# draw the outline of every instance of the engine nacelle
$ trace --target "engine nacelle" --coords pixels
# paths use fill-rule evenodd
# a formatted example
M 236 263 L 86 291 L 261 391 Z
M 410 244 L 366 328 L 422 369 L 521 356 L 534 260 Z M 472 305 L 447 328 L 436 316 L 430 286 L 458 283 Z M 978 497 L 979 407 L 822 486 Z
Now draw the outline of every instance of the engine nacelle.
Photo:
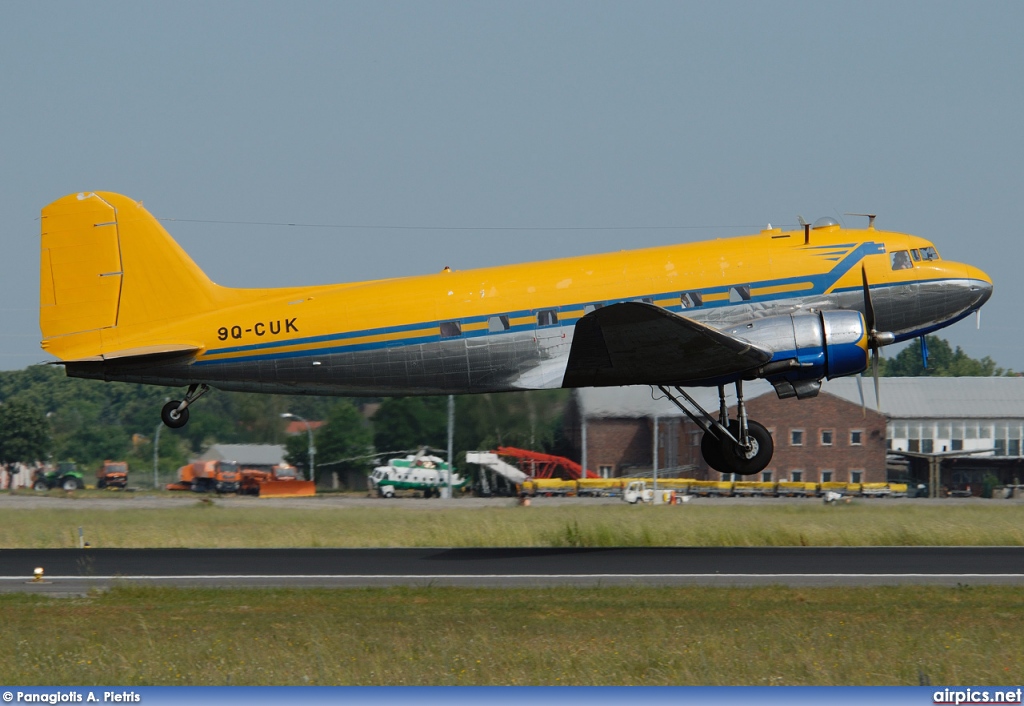
M 774 352 L 772 359 L 758 370 L 758 375 L 772 382 L 780 398 L 793 397 L 803 398 L 817 395 L 822 378 L 832 378 L 861 373 L 866 369 L 868 362 L 868 330 L 863 316 L 859 311 L 841 310 L 807 314 L 798 314 L 763 318 L 725 331 L 730 334 L 743 338 Z

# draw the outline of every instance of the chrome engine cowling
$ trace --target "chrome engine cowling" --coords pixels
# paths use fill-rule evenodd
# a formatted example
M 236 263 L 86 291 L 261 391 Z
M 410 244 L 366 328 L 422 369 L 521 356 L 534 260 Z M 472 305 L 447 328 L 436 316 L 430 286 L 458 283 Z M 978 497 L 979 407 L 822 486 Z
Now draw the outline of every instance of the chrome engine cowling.
M 750 341 L 773 351 L 773 358 L 757 371 L 757 375 L 772 382 L 780 398 L 793 397 L 803 398 L 817 396 L 822 378 L 833 378 L 860 373 L 866 369 L 868 362 L 868 330 L 863 316 L 859 311 L 840 310 L 803 314 L 796 314 L 763 318 L 725 330 L 730 334 Z

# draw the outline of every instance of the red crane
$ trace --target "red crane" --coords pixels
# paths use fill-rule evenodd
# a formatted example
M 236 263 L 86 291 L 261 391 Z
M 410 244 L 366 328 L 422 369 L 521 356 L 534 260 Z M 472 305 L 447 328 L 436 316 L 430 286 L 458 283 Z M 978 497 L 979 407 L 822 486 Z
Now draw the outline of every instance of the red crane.
M 582 477 L 598 479 L 599 475 L 590 470 L 584 471 L 580 464 L 567 458 L 513 447 L 500 447 L 494 452 L 498 455 L 517 459 L 520 470 L 533 478 L 539 479 L 558 478 L 565 480 L 578 480 Z

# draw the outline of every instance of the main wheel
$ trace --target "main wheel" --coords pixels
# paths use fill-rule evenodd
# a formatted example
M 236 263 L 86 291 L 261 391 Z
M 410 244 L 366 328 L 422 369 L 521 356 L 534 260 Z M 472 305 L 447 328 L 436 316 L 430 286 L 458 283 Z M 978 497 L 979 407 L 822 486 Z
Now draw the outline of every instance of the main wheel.
M 189 411 L 187 407 L 179 412 L 177 408 L 182 403 L 179 401 L 170 401 L 161 409 L 161 419 L 166 426 L 173 429 L 177 429 L 182 427 L 188 422 L 189 416 Z
M 748 449 L 727 439 L 720 443 L 721 461 L 724 467 L 721 472 L 745 475 L 752 475 L 760 472 L 767 467 L 773 457 L 774 445 L 771 435 L 765 427 L 756 421 L 748 420 Z M 739 424 L 737 420 L 730 420 L 728 429 L 733 436 L 739 438 Z
M 733 472 L 726 470 L 722 452 L 722 442 L 710 432 L 705 432 L 702 437 L 701 444 L 701 453 L 708 466 L 717 471 L 724 473 Z M 732 429 L 732 422 L 728 428 Z

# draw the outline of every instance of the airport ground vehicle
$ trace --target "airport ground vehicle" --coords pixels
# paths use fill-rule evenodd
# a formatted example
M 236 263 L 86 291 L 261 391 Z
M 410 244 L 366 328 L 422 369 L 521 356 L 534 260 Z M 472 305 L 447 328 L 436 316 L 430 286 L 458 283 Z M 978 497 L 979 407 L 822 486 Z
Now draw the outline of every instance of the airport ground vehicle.
M 188 464 L 179 468 L 179 482 L 167 486 L 167 490 L 188 490 L 199 492 L 236 493 L 239 489 L 239 475 L 238 466 L 234 461 L 212 460 L 208 461 L 198 461 Z
M 657 485 L 658 491 L 673 491 L 678 495 L 694 495 L 704 497 L 760 496 L 773 497 L 822 497 L 829 491 L 845 496 L 872 497 L 906 497 L 909 493 L 907 483 L 862 483 L 771 481 L 720 481 L 683 478 L 658 478 Z M 555 495 L 623 495 L 630 491 L 631 485 L 634 492 L 642 492 L 644 486 L 653 493 L 654 479 L 649 478 L 618 478 L 594 480 L 528 479 L 518 485 L 520 496 Z
M 654 493 L 653 489 L 648 487 L 646 481 L 640 480 L 633 480 L 627 484 L 623 493 L 623 499 L 630 504 L 635 504 L 639 502 L 649 503 L 654 501 Z
M 119 461 L 104 460 L 97 472 L 97 488 L 118 488 L 122 489 L 126 488 L 129 469 L 127 462 Z
M 60 462 L 55 469 L 48 470 L 42 469 L 36 470 L 33 476 L 33 489 L 39 491 L 43 491 L 55 488 L 61 488 L 66 491 L 81 489 L 85 487 L 83 476 L 74 462 Z
M 264 468 L 244 467 L 239 471 L 239 494 L 254 495 L 261 497 L 282 497 L 311 496 L 315 495 L 315 482 L 299 479 L 296 467 L 286 464 L 278 464 L 268 469 Z

